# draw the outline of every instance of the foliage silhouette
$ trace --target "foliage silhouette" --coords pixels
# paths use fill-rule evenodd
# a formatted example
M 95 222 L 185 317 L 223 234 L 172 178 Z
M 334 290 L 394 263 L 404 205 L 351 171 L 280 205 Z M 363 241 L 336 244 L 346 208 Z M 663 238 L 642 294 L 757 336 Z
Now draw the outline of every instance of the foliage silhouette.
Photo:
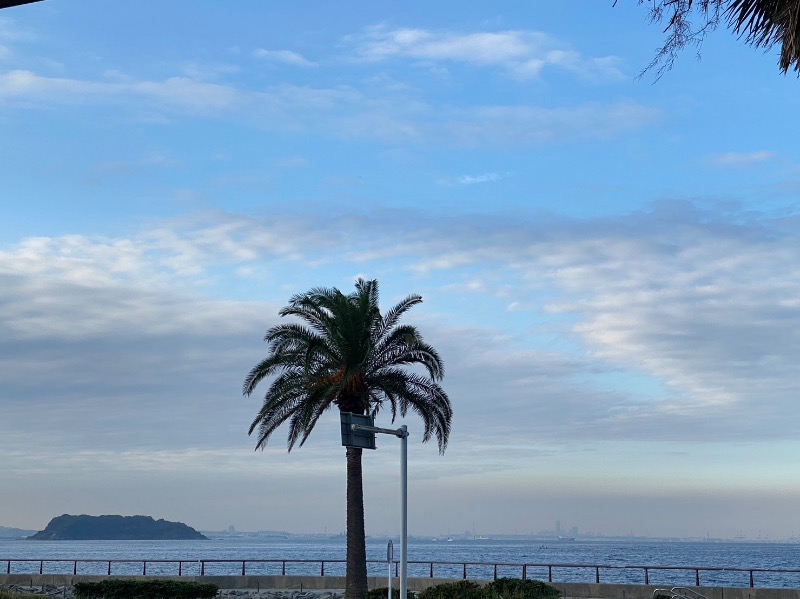
M 416 327 L 398 323 L 407 311 L 422 301 L 419 295 L 409 295 L 382 315 L 379 308 L 378 281 L 357 279 L 354 292 L 346 294 L 335 288 L 318 288 L 293 296 L 279 314 L 296 318 L 300 321 L 276 325 L 268 330 L 264 338 L 268 345 L 268 355 L 249 372 L 243 384 L 243 394 L 249 397 L 264 378 L 272 377 L 261 408 L 250 426 L 249 435 L 258 430 L 256 448 L 263 448 L 274 430 L 288 422 L 287 444 L 289 451 L 298 443 L 302 446 L 323 414 L 334 407 L 343 412 L 374 416 L 387 407 L 393 423 L 398 414 L 404 418 L 409 410 L 420 416 L 424 425 L 423 442 L 435 437 L 441 454 L 445 451 L 451 427 L 452 412 L 448 396 L 437 382 L 444 377 L 444 365 L 436 350 L 425 342 Z M 346 451 L 347 477 L 347 557 L 345 599 L 364 599 L 367 593 L 367 579 L 362 474 L 362 448 L 348 447 Z

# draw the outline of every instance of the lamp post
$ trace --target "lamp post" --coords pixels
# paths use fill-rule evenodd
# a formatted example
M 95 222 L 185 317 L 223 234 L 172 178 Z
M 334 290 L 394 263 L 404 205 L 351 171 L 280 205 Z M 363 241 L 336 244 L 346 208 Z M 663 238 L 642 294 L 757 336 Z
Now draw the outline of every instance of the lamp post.
M 342 420 L 343 444 L 358 443 L 363 447 L 374 448 L 374 434 L 377 433 L 393 435 L 401 439 L 401 532 L 400 599 L 407 599 L 407 565 L 408 543 L 407 518 L 407 439 L 409 435 L 406 424 L 397 429 L 387 429 L 364 424 L 352 423 L 352 416 L 359 418 L 370 418 L 368 417 L 342 413 Z M 347 439 L 348 443 L 345 443 L 344 436 L 347 425 L 356 438 L 355 433 L 366 433 L 372 436 L 371 447 L 367 438 L 359 441 Z
M 402 425 L 398 431 L 398 435 L 401 439 L 401 538 L 401 568 L 400 591 L 400 599 L 407 599 L 407 557 L 408 551 L 407 508 L 407 443 L 408 433 L 406 425 Z

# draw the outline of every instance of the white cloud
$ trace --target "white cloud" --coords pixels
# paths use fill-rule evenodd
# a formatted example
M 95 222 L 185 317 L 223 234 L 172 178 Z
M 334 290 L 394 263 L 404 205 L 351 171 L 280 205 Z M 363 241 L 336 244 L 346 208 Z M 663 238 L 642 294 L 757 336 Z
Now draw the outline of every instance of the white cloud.
M 457 178 L 457 182 L 462 185 L 472 185 L 482 183 L 498 181 L 501 177 L 496 173 L 490 172 L 492 173 L 485 173 L 477 175 L 463 175 Z
M 348 138 L 413 143 L 433 142 L 447 146 L 513 148 L 588 138 L 612 138 L 658 123 L 663 116 L 660 110 L 635 102 L 619 102 L 612 104 L 588 104 L 550 108 L 527 105 L 506 105 L 465 107 L 431 106 L 417 102 L 406 102 L 395 104 L 364 97 L 357 105 L 343 106 L 322 123 L 331 129 L 333 135 Z
M 33 41 L 37 39 L 37 37 L 31 30 L 27 29 L 15 19 L 3 16 L 4 17 L 0 17 L 0 41 Z
M 762 163 L 771 160 L 775 155 L 771 152 L 764 150 L 745 153 L 730 152 L 711 156 L 710 162 L 716 166 L 729 167 L 735 167 L 748 166 Z
M 202 298 L 202 291 L 230 286 L 211 275 L 222 268 L 243 273 L 249 287 L 264 274 L 288 286 L 269 295 L 277 303 L 295 292 L 320 283 L 320 268 L 348 264 L 351 272 L 370 272 L 375 264 L 393 264 L 394 273 L 411 272 L 415 279 L 394 284 L 424 291 L 437 304 L 458 298 L 464 315 L 475 309 L 475 321 L 461 323 L 469 332 L 461 335 L 445 314 L 433 335 L 453 358 L 450 385 L 472 395 L 484 380 L 505 381 L 491 392 L 498 402 L 515 402 L 520 388 L 529 389 L 525 399 L 545 423 L 552 406 L 544 397 L 557 398 L 560 409 L 577 402 L 558 424 L 540 425 L 558 435 L 564 425 L 604 439 L 634 425 L 639 436 L 658 436 L 675 424 L 687 436 L 702 427 L 707 438 L 721 438 L 747 428 L 750 436 L 776 435 L 774 429 L 798 392 L 792 373 L 800 356 L 800 333 L 785 324 L 799 318 L 800 247 L 790 219 L 770 221 L 735 214 L 736 223 L 710 220 L 706 213 L 671 209 L 669 220 L 658 212 L 593 223 L 565 221 L 542 223 L 464 218 L 427 220 L 421 215 L 332 216 L 316 220 L 285 215 L 267 220 L 218 214 L 191 221 L 173 221 L 128 240 L 90 239 L 78 236 L 55 239 L 29 239 L 2 256 L 5 295 L 0 311 L 8 344 L 48 337 L 71 344 L 107 345 L 98 340 L 160 336 L 165 352 L 191 333 L 206 335 L 209 347 L 229 344 L 261 326 L 255 307 Z M 34 366 L 17 347 L 10 372 L 29 373 Z M 393 243 L 397 227 L 403 227 L 402 243 Z M 512 319 L 506 332 L 500 313 Z M 485 335 L 481 344 L 467 339 Z M 145 359 L 132 354 L 125 362 Z M 552 339 L 562 340 L 545 352 Z M 62 366 L 75 365 L 72 356 Z
M 160 82 L 152 82 L 144 81 L 133 84 L 130 89 L 135 92 L 158 99 L 175 106 L 202 111 L 211 109 L 230 108 L 236 101 L 238 93 L 230 87 L 222 85 L 201 82 L 182 77 L 172 77 Z
M 360 46 L 360 53 L 365 59 L 380 60 L 390 57 L 399 56 L 438 60 L 453 60 L 471 62 L 482 64 L 505 64 L 510 60 L 515 61 L 527 57 L 533 49 L 544 45 L 548 39 L 542 34 L 529 34 L 513 31 L 464 34 L 437 33 L 420 29 L 401 29 L 389 30 L 382 26 L 368 29 Z
M 466 186 L 484 183 L 496 182 L 503 178 L 500 174 L 493 172 L 484 173 L 475 175 L 463 175 L 452 178 L 443 178 L 439 181 L 442 185 L 451 186 Z
M 258 49 L 253 52 L 255 57 L 273 62 L 286 64 L 294 66 L 307 67 L 317 67 L 317 63 L 310 61 L 298 53 L 287 50 L 275 50 Z
M 193 62 L 189 62 L 183 68 L 183 75 L 192 80 L 206 81 L 209 80 L 215 80 L 227 75 L 238 74 L 242 69 L 236 65 L 215 63 L 213 64 L 204 64 Z
M 464 33 L 408 28 L 390 29 L 383 24 L 366 29 L 363 34 L 347 38 L 354 46 L 359 59 L 370 61 L 381 61 L 393 58 L 408 58 L 425 61 L 447 61 L 502 68 L 515 75 L 523 77 L 536 77 L 547 67 L 560 68 L 594 80 L 617 80 L 622 78 L 618 58 L 608 57 L 587 59 L 544 33 L 528 31 L 509 31 Z
M 635 102 L 620 102 L 612 105 L 590 104 L 552 108 L 545 108 L 533 106 L 494 106 L 452 111 L 449 119 L 432 128 L 441 130 L 443 137 L 467 146 L 478 146 L 486 144 L 493 146 L 513 147 L 583 138 L 612 138 L 629 131 L 635 130 L 657 122 L 661 119 L 661 111 Z
M 66 78 L 57 78 L 38 75 L 28 70 L 13 70 L 0 75 L 0 104 L 15 101 L 44 105 L 75 104 L 105 102 L 127 102 L 132 97 L 148 99 L 167 107 L 195 112 L 204 112 L 232 107 L 238 99 L 238 93 L 235 89 L 221 85 L 196 81 L 185 77 L 172 77 L 162 81 L 123 81 L 90 81 Z
M 0 75 L 0 105 L 16 108 L 36 107 L 114 105 L 127 108 L 134 114 L 149 121 L 165 122 L 165 115 L 184 117 L 201 116 L 245 122 L 267 130 L 300 134 L 326 135 L 338 139 L 374 140 L 408 143 L 438 143 L 450 146 L 488 146 L 510 148 L 585 138 L 612 138 L 657 122 L 662 118 L 659 110 L 631 101 L 604 104 L 598 103 L 548 108 L 529 105 L 460 106 L 434 105 L 412 97 L 397 96 L 395 91 L 373 90 L 376 96 L 346 85 L 329 88 L 282 84 L 258 92 L 219 83 L 209 83 L 185 77 L 170 77 L 160 81 L 134 80 L 120 75 L 96 81 L 42 76 L 27 70 L 15 70 Z

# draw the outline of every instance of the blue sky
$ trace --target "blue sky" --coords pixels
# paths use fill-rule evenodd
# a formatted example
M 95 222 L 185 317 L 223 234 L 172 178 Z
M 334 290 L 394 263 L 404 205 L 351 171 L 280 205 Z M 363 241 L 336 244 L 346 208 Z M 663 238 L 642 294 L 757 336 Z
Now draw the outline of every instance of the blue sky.
M 0 382 L 1 525 L 40 528 L 61 512 L 143 514 L 179 520 L 201 529 L 336 531 L 344 529 L 344 452 L 339 443 L 337 414 L 331 413 L 303 448 L 287 454 L 280 430 L 263 453 L 245 433 L 261 402 L 240 396 L 243 377 L 266 351 L 261 338 L 291 295 L 319 285 L 350 289 L 356 277 L 378 278 L 385 307 L 414 292 L 425 300 L 408 315 L 445 359 L 455 418 L 448 452 L 419 443 L 420 424 L 410 417 L 410 527 L 412 534 L 531 532 L 562 525 L 603 534 L 788 538 L 798 535 L 800 303 L 796 78 L 778 73 L 777 54 L 744 47 L 726 30 L 709 36 L 698 59 L 690 48 L 662 78 L 642 73 L 664 38 L 637 2 L 378 3 L 172 1 L 159 3 L 50 0 L 0 12 L 0 161 L 3 182 L 0 239 Z M 368 533 L 398 531 L 397 444 L 390 438 L 364 458 Z

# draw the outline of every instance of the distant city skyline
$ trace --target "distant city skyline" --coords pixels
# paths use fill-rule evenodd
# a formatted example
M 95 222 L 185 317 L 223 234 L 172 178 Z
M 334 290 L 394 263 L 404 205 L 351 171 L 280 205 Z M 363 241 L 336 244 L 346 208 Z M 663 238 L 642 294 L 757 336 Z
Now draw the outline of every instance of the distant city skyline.
M 394 421 L 409 428 L 409 533 L 417 536 L 472 529 L 494 535 L 577 527 L 581 534 L 664 537 L 791 538 L 797 533 L 800 498 L 800 206 L 798 202 L 797 77 L 778 74 L 776 52 L 753 50 L 724 29 L 707 36 L 699 62 L 690 48 L 662 78 L 644 70 L 664 39 L 663 25 L 649 24 L 647 8 L 635 2 L 355 3 L 174 0 L 167 4 L 48 0 L 0 11 L 0 172 L 3 183 L 0 233 L 0 524 L 38 530 L 61 513 L 147 515 L 210 530 L 341 531 L 345 521 L 345 458 L 336 411 L 324 413 L 306 445 L 286 453 L 286 430 L 278 430 L 262 453 L 247 432 L 262 398 L 241 396 L 245 374 L 267 353 L 262 337 L 291 297 L 319 285 L 350 291 L 357 276 L 378 279 L 385 308 L 414 292 L 424 300 L 408 317 L 442 356 L 454 417 L 449 447 L 440 456 L 414 416 Z M 389 437 L 363 457 L 367 533 L 399 530 L 399 444 Z M 380 412 L 378 426 L 391 425 L 390 414 Z
M 632 531 L 607 534 L 599 534 L 592 531 L 579 531 L 577 526 L 559 527 L 560 522 L 556 520 L 555 527 L 551 530 L 527 531 L 517 530 L 512 533 L 500 533 L 493 531 L 478 531 L 474 529 L 463 529 L 463 532 L 447 530 L 443 531 L 430 531 L 412 536 L 423 538 L 432 538 L 442 540 L 452 539 L 489 540 L 524 538 L 566 540 L 617 539 L 648 539 L 657 540 L 666 539 L 692 541 L 703 540 L 743 541 L 800 542 L 800 536 L 794 533 L 788 536 L 774 538 L 762 535 L 758 530 L 754 536 L 746 536 L 741 529 L 733 537 L 711 536 L 710 531 L 700 534 L 684 536 L 666 535 L 651 536 L 646 531 L 642 534 L 636 534 Z M 326 529 L 317 531 L 297 532 L 282 529 L 266 530 L 242 530 L 231 524 L 222 529 L 206 529 L 191 527 L 200 532 L 209 534 L 239 536 L 264 536 L 287 535 L 303 537 L 321 536 L 325 537 L 345 535 L 345 531 L 330 531 Z M 23 529 L 0 525 L 0 537 L 8 537 L 15 533 L 34 533 L 45 528 Z M 390 538 L 398 536 L 383 530 L 383 532 L 370 532 L 368 536 L 374 538 Z M 182 522 L 190 526 L 189 522 Z
M 475 540 L 492 540 L 524 538 L 563 540 L 620 539 L 645 539 L 660 540 L 664 539 L 692 541 L 718 540 L 723 541 L 745 541 L 800 542 L 800 535 L 795 534 L 774 538 L 761 535 L 759 531 L 752 537 L 744 535 L 740 530 L 736 535 L 729 537 L 711 535 L 710 531 L 701 534 L 682 536 L 668 535 L 650 536 L 646 531 L 642 534 L 636 534 L 632 531 L 625 532 L 621 531 L 617 534 L 598 534 L 590 530 L 583 532 L 578 531 L 576 526 L 572 526 L 567 530 L 563 530 L 559 533 L 558 529 L 508 533 L 485 531 L 479 533 L 467 528 L 462 531 L 432 531 L 427 534 L 413 535 L 420 538 L 433 538 L 441 540 L 452 538 Z M 240 535 L 270 535 L 283 534 L 295 536 L 342 536 L 345 530 L 334 532 L 325 530 L 298 534 L 288 530 L 240 530 L 230 526 L 226 529 L 218 530 L 200 530 L 205 533 Z M 397 536 L 386 532 L 373 532 L 367 535 L 373 538 L 391 538 Z
M 674 536 L 653 536 L 646 534 L 595 534 L 591 532 L 577 534 L 569 530 L 570 534 L 567 540 L 583 541 L 598 540 L 647 540 L 704 541 L 781 542 L 800 543 L 800 536 L 794 534 L 786 537 L 773 537 L 757 535 L 753 537 L 740 534 L 730 537 L 711 536 L 708 532 L 704 535 Z M 561 541 L 565 539 L 553 531 L 543 531 L 523 533 L 498 533 L 486 532 L 480 535 L 473 535 L 471 531 L 465 531 L 459 534 L 445 532 L 411 535 L 414 538 L 420 538 L 444 540 L 451 539 L 484 540 L 495 540 L 532 539 Z M 202 534 L 211 534 L 260 537 L 265 536 L 285 535 L 301 537 L 325 537 L 336 536 L 336 533 L 325 531 L 298 533 L 280 530 L 221 530 L 196 528 Z M 7 538 L 32 535 L 42 529 L 24 529 L 0 526 L 0 538 Z M 385 532 L 367 534 L 368 538 L 397 538 L 398 535 Z

